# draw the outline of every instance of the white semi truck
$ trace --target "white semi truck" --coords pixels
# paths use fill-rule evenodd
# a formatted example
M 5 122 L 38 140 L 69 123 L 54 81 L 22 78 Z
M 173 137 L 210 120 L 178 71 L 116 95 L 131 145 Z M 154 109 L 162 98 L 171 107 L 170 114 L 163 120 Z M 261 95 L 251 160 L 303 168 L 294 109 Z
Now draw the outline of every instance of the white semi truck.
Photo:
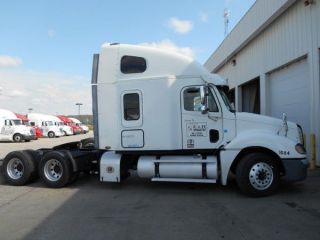
M 69 136 L 73 135 L 73 131 L 71 127 L 66 125 L 64 125 L 63 121 L 57 117 L 55 116 L 50 116 L 53 122 L 53 124 L 59 128 L 60 132 L 63 132 L 63 135 L 68 136 Z
M 45 114 L 37 113 L 29 113 L 27 116 L 30 121 L 30 123 L 34 124 L 34 126 L 40 127 L 42 132 L 42 134 L 43 136 L 51 138 L 63 136 L 65 134 L 64 133 L 60 127 L 55 125 L 53 120 L 53 116 Z
M 33 129 L 31 127 L 23 125 L 22 121 L 19 119 L 17 117 L 14 113 L 8 110 L 4 109 L 0 109 L 0 141 L 11 141 L 16 142 L 29 141 L 35 139 L 35 133 Z
M 69 119 L 71 119 L 76 125 L 82 129 L 84 135 L 85 134 L 89 132 L 89 127 L 82 123 L 82 122 L 75 118 L 70 117 Z
M 12 152 L 5 157 L 2 171 L 8 182 L 14 185 L 24 185 L 39 174 L 42 181 L 49 187 L 62 187 L 75 180 L 80 172 L 97 172 L 101 182 L 120 182 L 129 176 L 132 171 L 137 171 L 138 176 L 153 181 L 211 183 L 218 182 L 227 186 L 228 175 L 233 173 L 241 191 L 251 196 L 264 196 L 274 193 L 281 178 L 290 181 L 299 181 L 305 179 L 308 164 L 303 139 L 303 133 L 300 126 L 287 120 L 285 116 L 279 119 L 248 113 L 236 113 L 229 103 L 225 93 L 228 88 L 224 79 L 207 71 L 203 66 L 189 58 L 173 53 L 147 47 L 117 44 L 103 45 L 100 55 L 94 54 L 92 82 L 92 90 L 94 125 L 94 141 L 89 139 L 57 146 L 52 149 L 29 150 Z

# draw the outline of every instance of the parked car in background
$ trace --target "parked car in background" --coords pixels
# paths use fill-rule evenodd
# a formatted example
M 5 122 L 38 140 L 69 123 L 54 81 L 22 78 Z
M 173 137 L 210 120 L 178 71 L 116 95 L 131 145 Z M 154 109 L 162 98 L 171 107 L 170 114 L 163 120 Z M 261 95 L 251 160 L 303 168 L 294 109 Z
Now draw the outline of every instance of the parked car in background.
M 16 142 L 29 141 L 33 139 L 34 139 L 35 135 L 32 129 L 22 124 L 22 121 L 19 119 L 17 117 L 14 113 L 8 110 L 4 109 L 0 109 L 0 141 L 11 141 Z
M 69 119 L 71 119 L 76 125 L 82 129 L 82 133 L 85 134 L 89 132 L 89 127 L 83 124 L 82 122 L 75 118 L 70 117 Z

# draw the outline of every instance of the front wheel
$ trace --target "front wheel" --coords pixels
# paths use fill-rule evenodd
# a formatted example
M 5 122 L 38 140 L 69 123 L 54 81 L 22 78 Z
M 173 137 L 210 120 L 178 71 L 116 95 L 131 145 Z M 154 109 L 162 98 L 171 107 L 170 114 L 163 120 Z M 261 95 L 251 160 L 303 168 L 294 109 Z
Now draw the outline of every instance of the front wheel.
M 246 194 L 252 197 L 258 197 L 270 195 L 274 193 L 279 185 L 280 174 L 279 166 L 274 158 L 264 153 L 252 153 L 243 157 L 240 161 L 237 167 L 236 172 L 236 177 L 237 183 L 241 191 Z
M 18 133 L 14 135 L 13 138 L 14 142 L 22 142 L 23 138 L 24 137 L 20 134 Z
M 50 138 L 54 138 L 55 137 L 55 133 L 51 131 L 48 133 L 48 137 Z

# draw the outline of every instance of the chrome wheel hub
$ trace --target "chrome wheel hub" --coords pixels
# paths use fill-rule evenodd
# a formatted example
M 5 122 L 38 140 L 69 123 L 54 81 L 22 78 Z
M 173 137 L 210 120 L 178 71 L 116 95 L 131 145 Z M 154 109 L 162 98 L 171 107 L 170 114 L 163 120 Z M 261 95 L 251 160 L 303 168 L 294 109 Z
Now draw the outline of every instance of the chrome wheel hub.
M 255 189 L 260 190 L 264 190 L 268 188 L 272 184 L 273 180 L 273 172 L 272 167 L 268 164 L 263 162 L 259 162 L 252 166 L 249 172 L 249 179 L 251 184 Z
M 11 178 L 16 180 L 22 177 L 24 172 L 24 166 L 21 160 L 17 158 L 11 158 L 7 165 L 7 173 L 10 177 Z
M 62 165 L 58 160 L 54 159 L 49 159 L 45 164 L 44 169 L 44 173 L 47 179 L 51 181 L 57 181 L 62 177 L 63 173 L 63 169 Z

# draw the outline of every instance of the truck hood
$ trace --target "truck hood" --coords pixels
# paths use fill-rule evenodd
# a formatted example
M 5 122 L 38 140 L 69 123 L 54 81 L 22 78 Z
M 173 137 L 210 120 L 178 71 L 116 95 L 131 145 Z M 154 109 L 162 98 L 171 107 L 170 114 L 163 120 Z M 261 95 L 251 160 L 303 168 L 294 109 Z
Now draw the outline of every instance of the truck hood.
M 250 131 L 254 131 L 254 130 L 266 132 L 266 131 L 270 133 L 282 136 L 285 136 L 285 130 L 283 126 L 283 122 L 282 119 L 270 117 L 262 115 L 250 113 L 241 112 L 237 112 L 239 113 L 236 113 L 236 121 L 237 133 L 238 133 L 250 130 Z M 297 124 L 293 123 L 294 122 L 287 121 L 288 126 L 288 130 L 287 137 L 293 140 L 294 141 L 300 141 L 299 137 L 299 133 L 298 129 Z

